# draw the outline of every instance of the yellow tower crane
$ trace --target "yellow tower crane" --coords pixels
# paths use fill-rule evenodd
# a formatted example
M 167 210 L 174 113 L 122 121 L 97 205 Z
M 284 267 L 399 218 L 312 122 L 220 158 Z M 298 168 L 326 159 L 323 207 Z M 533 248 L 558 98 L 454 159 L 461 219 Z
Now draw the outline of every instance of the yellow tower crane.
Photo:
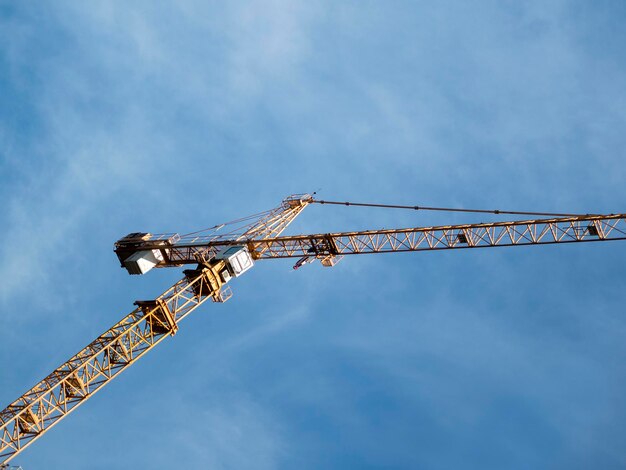
M 589 215 L 450 209 L 431 207 L 366 204 L 316 200 L 312 195 L 290 195 L 275 209 L 229 223 L 231 230 L 223 234 L 221 230 L 225 225 L 182 236 L 175 233 L 155 235 L 147 233 L 132 233 L 116 242 L 115 251 L 122 265 L 132 274 L 143 274 L 154 268 L 193 265 L 192 269 L 184 270 L 184 277 L 156 299 L 135 302 L 136 308 L 37 384 L 0 412 L 0 465 L 5 464 L 169 335 L 175 335 L 182 319 L 207 300 L 224 303 L 232 295 L 227 282 L 249 270 L 257 260 L 276 258 L 298 258 L 294 268 L 318 259 L 325 266 L 333 266 L 345 255 L 376 253 L 605 241 L 626 239 L 626 214 Z M 279 236 L 302 210 L 311 203 L 412 209 L 417 210 L 439 210 L 519 215 L 548 216 L 541 219 L 488 223 L 286 236 Z

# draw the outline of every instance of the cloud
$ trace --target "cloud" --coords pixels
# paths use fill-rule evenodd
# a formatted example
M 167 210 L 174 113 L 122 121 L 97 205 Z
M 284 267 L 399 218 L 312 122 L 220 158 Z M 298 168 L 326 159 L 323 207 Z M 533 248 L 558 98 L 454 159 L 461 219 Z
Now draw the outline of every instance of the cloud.
M 195 401 L 186 403 L 179 401 L 170 417 L 175 420 L 185 417 L 181 425 L 172 431 L 168 439 L 173 453 L 162 455 L 167 460 L 173 460 L 182 465 L 201 465 L 207 468 L 224 469 L 232 468 L 251 469 L 269 469 L 276 468 L 284 451 L 284 445 L 279 423 L 250 397 L 239 395 L 232 396 L 210 394 L 202 399 L 206 405 L 199 411 Z
M 0 110 L 0 224 L 3 228 L 0 270 L 3 342 L 4 379 L 11 391 L 50 361 L 56 363 L 117 319 L 133 300 L 161 293 L 178 273 L 157 272 L 140 279 L 123 277 L 110 248 L 117 237 L 136 230 L 185 232 L 270 208 L 288 193 L 321 189 L 323 199 L 527 210 L 617 211 L 623 200 L 624 65 L 620 47 L 621 16 L 607 7 L 555 2 L 467 6 L 458 1 L 429 4 L 344 3 L 313 6 L 306 2 L 116 4 L 93 1 L 88 8 L 70 1 L 49 6 L 2 8 L 0 88 L 4 106 Z M 24 453 L 34 460 L 74 453 L 72 436 L 99 435 L 80 448 L 92 458 L 106 438 L 124 448 L 142 430 L 146 447 L 131 458 L 154 455 L 154 467 L 178 465 L 265 468 L 306 463 L 312 468 L 396 462 L 398 467 L 434 466 L 444 455 L 455 469 L 484 453 L 532 459 L 539 467 L 554 455 L 557 462 L 620 463 L 623 378 L 616 365 L 623 355 L 618 302 L 622 290 L 619 246 L 547 251 L 398 255 L 347 258 L 330 271 L 310 265 L 294 274 L 289 262 L 258 266 L 234 285 L 235 296 L 218 315 L 187 320 L 175 339 L 142 361 L 98 399 L 54 431 L 62 439 Z M 310 207 L 293 228 L 309 232 L 464 222 L 430 215 Z M 128 403 L 137 410 L 117 414 Z

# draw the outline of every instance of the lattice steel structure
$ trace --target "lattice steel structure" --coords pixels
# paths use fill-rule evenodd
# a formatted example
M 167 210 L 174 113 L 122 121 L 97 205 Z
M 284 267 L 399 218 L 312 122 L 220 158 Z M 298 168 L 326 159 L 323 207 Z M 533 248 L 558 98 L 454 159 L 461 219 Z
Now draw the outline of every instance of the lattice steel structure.
M 199 240 L 193 243 L 178 242 L 164 246 L 147 241 L 140 249 L 161 249 L 165 260 L 156 267 L 195 263 L 199 255 L 209 248 L 218 249 L 225 246 L 245 244 L 254 259 L 285 258 L 314 256 L 323 260 L 333 256 L 360 254 L 469 248 L 605 241 L 626 239 L 626 214 L 591 215 L 519 221 L 378 230 L 275 237 L 260 239 L 249 239 L 245 237 L 234 239 Z
M 331 266 L 344 255 L 395 252 L 620 240 L 626 239 L 626 214 L 590 215 L 519 221 L 349 232 L 288 236 L 278 236 L 313 199 L 308 195 L 295 195 L 285 199 L 278 208 L 261 214 L 256 220 L 224 235 L 199 233 L 182 236 L 175 234 L 131 234 L 116 243 L 115 250 L 123 266 L 126 259 L 135 253 L 158 251 L 161 260 L 155 267 L 164 267 L 197 264 L 197 268 L 184 271 L 185 277 L 154 300 L 136 302 L 137 308 L 19 398 L 0 413 L 0 464 L 7 462 L 169 335 L 175 335 L 181 320 L 208 299 L 218 302 L 226 301 L 231 295 L 226 282 L 227 261 L 215 256 L 229 246 L 245 247 L 253 259 L 290 258 L 317 258 L 326 266 Z
M 185 271 L 185 277 L 154 300 L 135 302 L 137 308 L 8 406 L 0 414 L 0 464 L 10 460 L 146 353 L 169 335 L 175 335 L 179 322 L 208 299 L 221 303 L 231 297 L 231 293 L 220 273 L 224 269 L 225 261 L 214 259 L 215 251 L 207 249 L 196 252 L 198 269 Z M 266 213 L 256 221 L 247 225 L 240 237 L 252 236 L 261 238 L 281 233 L 308 204 L 310 197 L 305 194 L 286 198 L 278 208 Z
M 164 339 L 169 334 L 174 334 L 178 328 L 178 323 L 197 307 L 209 298 L 220 300 L 219 291 L 209 292 L 206 288 L 208 281 L 206 272 L 191 278 L 184 278 L 155 300 L 148 302 L 138 302 L 138 307 L 69 360 L 63 364 L 0 413 L 0 461 L 8 461 L 99 390 L 106 384 Z M 208 295 L 196 295 L 204 291 Z

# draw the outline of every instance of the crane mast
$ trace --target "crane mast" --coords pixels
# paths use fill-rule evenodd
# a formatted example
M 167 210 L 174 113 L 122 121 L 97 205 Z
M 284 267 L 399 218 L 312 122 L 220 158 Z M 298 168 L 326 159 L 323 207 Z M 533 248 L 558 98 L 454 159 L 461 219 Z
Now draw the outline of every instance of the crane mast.
M 180 321 L 208 299 L 218 302 L 225 302 L 232 295 L 226 284 L 231 277 L 223 275 L 230 269 L 228 258 L 219 259 L 215 251 L 208 249 L 197 251 L 197 268 L 184 271 L 185 276 L 157 298 L 153 300 L 135 302 L 137 307 L 131 312 L 7 407 L 0 414 L 0 463 L 8 462 L 62 419 L 77 408 L 109 382 L 168 336 L 176 333 Z M 309 203 L 309 195 L 297 195 L 286 198 L 279 207 L 254 222 L 240 237 L 252 236 L 261 238 L 281 233 Z M 241 251 L 235 260 L 240 261 L 242 257 Z M 240 273 L 250 268 L 249 263 Z
M 209 234 L 166 234 L 132 233 L 115 243 L 115 251 L 122 265 L 132 274 L 142 274 L 155 267 L 159 268 L 186 265 L 197 265 L 184 271 L 184 277 L 155 299 L 135 302 L 136 308 L 28 391 L 0 412 L 0 465 L 10 460 L 168 336 L 176 334 L 181 320 L 207 300 L 224 303 L 232 295 L 227 282 L 249 270 L 255 260 L 278 258 L 301 258 L 300 262 L 317 259 L 325 266 L 332 266 L 344 255 L 396 252 L 621 240 L 626 239 L 626 214 L 568 216 L 519 221 L 346 232 L 289 236 L 279 236 L 282 232 L 308 204 L 316 202 L 310 195 L 295 195 L 287 198 L 275 209 L 263 213 L 237 233 L 216 234 L 217 227 Z

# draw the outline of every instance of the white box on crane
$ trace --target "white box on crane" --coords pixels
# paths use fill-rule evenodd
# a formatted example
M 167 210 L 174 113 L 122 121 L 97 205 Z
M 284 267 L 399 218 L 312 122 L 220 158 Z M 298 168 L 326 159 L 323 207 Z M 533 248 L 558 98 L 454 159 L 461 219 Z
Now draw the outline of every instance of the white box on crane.
M 231 246 L 216 255 L 216 259 L 221 259 L 226 260 L 230 272 L 236 277 L 237 277 L 252 267 L 254 262 L 246 246 Z
M 160 250 L 156 249 L 150 250 L 138 251 L 130 256 L 124 261 L 124 265 L 130 274 L 144 274 L 150 270 L 156 265 L 163 260 L 163 256 Z

